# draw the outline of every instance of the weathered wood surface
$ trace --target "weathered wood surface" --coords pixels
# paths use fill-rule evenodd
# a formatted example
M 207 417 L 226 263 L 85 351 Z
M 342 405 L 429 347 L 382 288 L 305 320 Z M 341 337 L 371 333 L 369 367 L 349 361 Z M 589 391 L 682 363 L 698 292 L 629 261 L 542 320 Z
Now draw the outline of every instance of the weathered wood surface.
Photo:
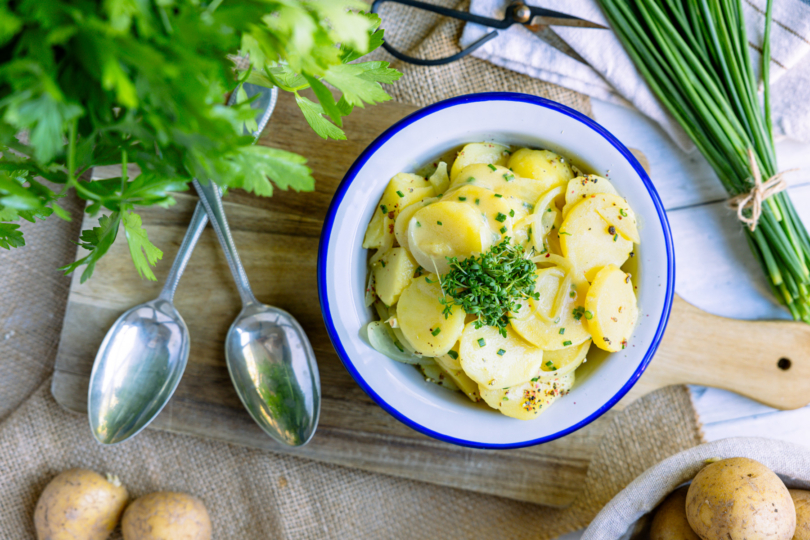
M 320 311 L 315 274 L 319 233 L 331 196 L 354 158 L 383 130 L 414 109 L 394 102 L 356 112 L 345 121 L 349 142 L 324 142 L 310 132 L 289 96 L 283 96 L 260 142 L 306 155 L 316 178 L 316 192 L 303 194 L 280 192 L 268 200 L 233 191 L 225 204 L 234 237 L 258 299 L 294 313 L 310 336 L 318 359 L 323 389 L 322 417 L 314 441 L 293 453 L 323 461 L 552 506 L 568 506 L 581 489 L 589 462 L 613 413 L 560 440 L 528 449 L 492 451 L 461 448 L 426 438 L 396 421 L 369 399 L 344 370 L 327 336 Z M 708 315 L 677 298 L 670 327 L 655 361 L 622 405 L 656 388 L 684 382 L 711 384 L 743 392 L 767 403 L 794 407 L 810 400 L 808 367 L 799 352 L 810 348 L 810 328 L 790 323 L 757 326 L 755 334 L 743 323 Z M 187 433 L 282 452 L 249 418 L 234 392 L 223 359 L 223 341 L 229 325 L 240 310 L 239 298 L 211 228 L 204 233 L 176 293 L 176 306 L 186 320 L 193 339 L 189 365 L 175 396 L 151 427 L 179 433 Z M 98 266 L 93 279 L 82 285 L 74 275 L 57 361 L 52 393 L 68 409 L 83 413 L 86 407 L 86 390 L 93 359 L 107 329 L 124 310 L 157 295 L 192 214 L 196 197 L 182 193 L 172 210 L 146 209 L 140 212 L 151 239 L 165 251 L 154 284 L 137 279 L 122 237 Z M 774 362 L 787 354 L 794 361 L 790 372 L 779 371 Z M 771 396 L 762 390 L 775 390 L 777 385 L 755 384 L 764 378 L 789 381 Z M 778 356 L 771 362 L 761 362 L 760 352 Z
M 278 191 L 272 198 L 258 198 L 234 191 L 226 199 L 225 206 L 236 243 L 257 298 L 294 313 L 307 332 L 317 355 L 323 388 L 322 417 L 313 442 L 293 453 L 313 459 L 548 505 L 569 505 L 582 485 L 590 461 L 610 416 L 564 439 L 534 448 L 506 451 L 465 449 L 433 440 L 409 429 L 382 410 L 357 386 L 341 364 L 327 336 L 319 308 L 315 273 L 319 232 L 334 190 L 357 155 L 383 130 L 414 109 L 394 102 L 355 112 L 345 121 L 349 142 L 324 142 L 312 133 L 289 98 L 283 95 L 261 142 L 306 155 L 316 178 L 316 192 L 299 194 Z M 198 435 L 281 452 L 279 448 L 252 423 L 233 390 L 224 361 L 223 346 L 226 333 L 241 303 L 212 229 L 205 230 L 176 292 L 175 303 L 190 328 L 192 343 L 188 369 L 174 397 L 152 426 L 157 429 Z M 122 235 L 95 271 L 94 278 L 82 285 L 74 275 L 56 366 L 53 393 L 62 406 L 81 413 L 86 410 L 86 390 L 94 356 L 108 328 L 123 311 L 158 294 L 189 221 L 197 197 L 182 193 L 171 211 L 155 208 L 139 211 L 150 237 L 165 253 L 156 270 L 158 282 L 141 281 L 135 273 Z

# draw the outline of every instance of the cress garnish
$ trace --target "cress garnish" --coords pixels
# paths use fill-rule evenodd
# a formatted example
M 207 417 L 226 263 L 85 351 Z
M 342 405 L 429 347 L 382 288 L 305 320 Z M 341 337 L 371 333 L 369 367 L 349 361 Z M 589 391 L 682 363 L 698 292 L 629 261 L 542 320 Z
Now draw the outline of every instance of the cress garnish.
M 523 246 L 510 244 L 510 237 L 505 237 L 500 244 L 495 245 L 479 257 L 470 257 L 460 262 L 457 257 L 447 258 L 451 271 L 441 277 L 441 286 L 445 296 L 441 301 L 444 306 L 443 312 L 446 318 L 450 316 L 453 306 L 461 306 L 467 314 L 476 316 L 475 327 L 491 326 L 498 328 L 501 335 L 506 337 L 506 327 L 509 322 L 509 313 L 519 311 L 522 301 L 528 298 L 539 299 L 539 293 L 535 293 L 536 265 L 525 257 Z

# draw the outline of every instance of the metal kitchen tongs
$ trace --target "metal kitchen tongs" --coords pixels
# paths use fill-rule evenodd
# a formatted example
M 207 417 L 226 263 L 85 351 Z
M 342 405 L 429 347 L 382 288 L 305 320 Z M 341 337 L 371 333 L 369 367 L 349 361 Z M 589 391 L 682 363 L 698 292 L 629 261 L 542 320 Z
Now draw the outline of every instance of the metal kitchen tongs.
M 605 29 L 606 27 L 574 16 L 543 8 L 529 6 L 518 0 L 512 3 L 507 7 L 504 19 L 494 19 L 430 4 L 416 0 L 374 0 L 370 11 L 376 14 L 380 5 L 386 2 L 392 2 L 405 5 L 461 20 L 474 23 L 495 29 L 473 43 L 458 53 L 445 58 L 430 60 L 411 57 L 393 48 L 386 40 L 382 45 L 390 54 L 402 61 L 417 65 L 432 66 L 447 64 L 459 60 L 499 35 L 498 30 L 504 30 L 515 24 L 521 24 L 534 31 L 543 26 L 562 26 Z

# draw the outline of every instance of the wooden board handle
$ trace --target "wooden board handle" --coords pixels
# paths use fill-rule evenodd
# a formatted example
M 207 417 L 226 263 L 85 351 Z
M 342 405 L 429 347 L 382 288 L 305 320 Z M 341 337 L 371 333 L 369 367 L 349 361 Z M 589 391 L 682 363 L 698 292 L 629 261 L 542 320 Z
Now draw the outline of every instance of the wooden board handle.
M 810 325 L 801 322 L 783 321 L 742 321 L 712 315 L 688 303 L 676 295 L 669 324 L 657 354 L 647 370 L 622 403 L 625 405 L 636 398 L 659 388 L 674 384 L 695 384 L 726 389 L 779 409 L 796 409 L 810 404 Z

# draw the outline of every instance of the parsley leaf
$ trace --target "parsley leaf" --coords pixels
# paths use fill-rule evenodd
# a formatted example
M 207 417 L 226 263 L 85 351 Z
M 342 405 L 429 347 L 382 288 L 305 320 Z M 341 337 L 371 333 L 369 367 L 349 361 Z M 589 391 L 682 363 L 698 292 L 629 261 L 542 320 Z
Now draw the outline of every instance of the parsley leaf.
M 141 217 L 134 213 L 125 211 L 122 215 L 122 221 L 131 256 L 134 264 L 139 275 L 154 282 L 157 279 L 151 269 L 163 255 L 162 251 L 155 246 L 149 241 L 147 232 L 143 229 Z
M 92 274 L 96 264 L 110 248 L 115 241 L 121 219 L 120 212 L 114 212 L 109 215 L 101 216 L 99 220 L 99 226 L 89 230 L 82 231 L 78 245 L 84 249 L 91 251 L 88 255 L 72 263 L 59 268 L 67 274 L 71 273 L 82 265 L 87 265 L 81 277 L 81 282 L 84 283 Z
M 346 140 L 345 133 L 338 127 L 333 124 L 323 117 L 324 111 L 322 106 L 296 93 L 295 97 L 296 102 L 303 113 L 306 120 L 317 134 L 321 137 L 325 139 L 331 138 L 341 140 Z
M 4 248 L 8 250 L 12 247 L 21 247 L 25 245 L 25 243 L 22 232 L 18 230 L 20 226 L 16 224 L 6 223 L 0 223 L 0 247 Z

